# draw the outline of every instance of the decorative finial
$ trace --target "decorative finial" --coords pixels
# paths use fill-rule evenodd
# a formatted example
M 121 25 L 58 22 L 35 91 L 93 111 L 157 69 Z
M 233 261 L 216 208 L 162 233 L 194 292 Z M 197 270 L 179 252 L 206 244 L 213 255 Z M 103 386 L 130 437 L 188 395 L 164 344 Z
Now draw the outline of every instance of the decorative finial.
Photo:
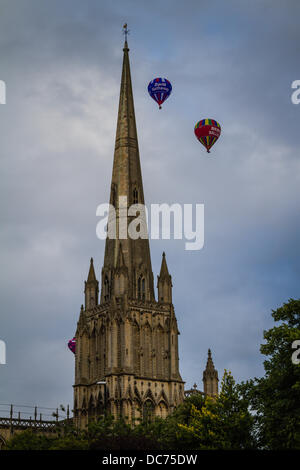
M 194 383 L 193 387 L 196 391 L 197 387 L 197 385 L 198 384 Z
M 128 28 L 127 29 L 127 24 L 126 22 L 123 26 L 123 33 L 125 36 L 125 42 L 127 42 L 127 36 L 129 33 L 130 32 Z

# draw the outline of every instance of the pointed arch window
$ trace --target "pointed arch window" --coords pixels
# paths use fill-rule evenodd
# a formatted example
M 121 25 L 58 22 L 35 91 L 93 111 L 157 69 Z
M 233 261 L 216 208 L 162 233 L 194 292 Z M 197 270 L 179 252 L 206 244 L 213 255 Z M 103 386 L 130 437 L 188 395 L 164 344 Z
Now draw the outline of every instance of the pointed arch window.
M 106 274 L 104 281 L 104 300 L 105 302 L 109 300 L 110 298 L 110 289 L 109 280 Z
M 138 192 L 137 188 L 134 188 L 133 193 L 133 204 L 138 204 Z
M 148 423 L 154 420 L 155 414 L 155 407 L 153 402 L 149 399 L 148 399 L 145 402 L 144 401 L 142 413 L 143 411 L 143 421 L 146 423 Z
M 145 279 L 141 274 L 138 279 L 138 299 L 144 301 L 146 296 Z
M 115 183 L 113 186 L 112 184 L 111 195 L 111 203 L 116 210 L 116 203 L 117 191 Z
M 161 401 L 159 405 L 159 416 L 162 418 L 166 418 L 168 413 L 167 407 L 165 403 Z

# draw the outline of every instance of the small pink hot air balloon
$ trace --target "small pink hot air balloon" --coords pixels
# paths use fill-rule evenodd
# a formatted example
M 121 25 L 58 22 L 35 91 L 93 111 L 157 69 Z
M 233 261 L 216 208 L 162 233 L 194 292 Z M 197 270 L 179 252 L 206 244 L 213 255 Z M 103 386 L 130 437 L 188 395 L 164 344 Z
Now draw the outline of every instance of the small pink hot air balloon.
M 74 336 L 73 339 L 71 339 L 68 343 L 68 347 L 75 355 L 76 349 L 76 339 Z

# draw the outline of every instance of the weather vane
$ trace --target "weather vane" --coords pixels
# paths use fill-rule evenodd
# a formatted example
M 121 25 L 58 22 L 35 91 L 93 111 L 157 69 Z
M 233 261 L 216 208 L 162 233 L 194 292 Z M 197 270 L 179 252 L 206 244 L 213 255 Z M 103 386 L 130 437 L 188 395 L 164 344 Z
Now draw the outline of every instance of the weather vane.
M 127 25 L 127 24 L 126 22 L 123 26 L 123 33 L 125 36 L 125 41 L 127 41 L 127 35 L 129 34 L 130 30 L 128 30 Z

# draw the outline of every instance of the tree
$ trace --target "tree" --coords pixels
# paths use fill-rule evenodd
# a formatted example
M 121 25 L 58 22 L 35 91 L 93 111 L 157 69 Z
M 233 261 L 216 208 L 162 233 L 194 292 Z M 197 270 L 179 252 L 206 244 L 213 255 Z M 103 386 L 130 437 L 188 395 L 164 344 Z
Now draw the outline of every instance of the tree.
M 248 410 L 248 403 L 241 395 L 237 386 L 230 372 L 225 371 L 222 381 L 220 394 L 214 397 L 206 396 L 204 405 L 199 410 L 192 404 L 191 413 L 191 418 L 188 424 L 178 424 L 182 431 L 192 436 L 196 444 L 196 449 L 245 449 L 254 447 L 254 442 L 252 432 L 254 421 Z
M 184 400 L 173 412 L 164 419 L 156 417 L 152 422 L 142 422 L 134 428 L 134 433 L 139 436 L 143 436 L 155 443 L 160 448 L 166 450 L 191 449 L 195 449 L 196 443 L 195 438 L 191 435 L 182 431 L 179 427 L 177 423 L 188 424 L 191 418 L 191 411 L 193 406 L 197 409 L 201 409 L 205 400 L 203 394 L 194 394 Z
M 159 447 L 156 436 L 145 435 L 147 433 L 138 432 L 136 428 L 132 428 L 123 418 L 115 419 L 111 416 L 107 416 L 89 424 L 87 432 L 86 433 L 89 444 L 89 450 L 104 450 L 108 449 L 113 450 L 147 450 L 151 449 L 155 450 L 160 448 Z
M 69 434 L 64 436 L 58 437 L 54 439 L 53 440 L 51 445 L 48 450 L 88 450 L 89 448 L 88 441 L 80 436 L 78 435 L 73 435 Z
M 4 450 L 48 450 L 51 445 L 53 438 L 49 438 L 43 435 L 39 435 L 31 430 L 26 430 L 14 435 L 5 445 Z
M 278 325 L 264 332 L 266 343 L 261 345 L 260 352 L 268 357 L 264 362 L 265 376 L 261 378 L 256 378 L 241 385 L 241 391 L 248 400 L 255 414 L 256 422 L 256 430 L 259 446 L 266 449 L 300 449 L 300 364 L 293 363 L 292 358 L 293 351 L 292 346 L 295 340 L 300 340 L 300 300 L 291 299 L 276 310 L 272 310 L 272 316 Z

